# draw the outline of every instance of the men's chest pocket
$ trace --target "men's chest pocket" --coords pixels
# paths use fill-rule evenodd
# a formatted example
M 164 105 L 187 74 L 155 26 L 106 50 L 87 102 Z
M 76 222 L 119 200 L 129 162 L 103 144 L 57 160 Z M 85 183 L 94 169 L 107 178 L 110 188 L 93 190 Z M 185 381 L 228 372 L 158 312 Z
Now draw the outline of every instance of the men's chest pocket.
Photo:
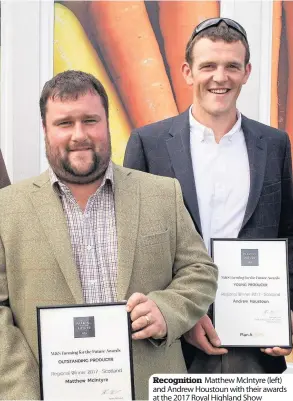
M 281 207 L 281 181 L 273 183 L 268 184 L 263 187 L 259 201 L 259 205 L 257 209 L 258 227 L 278 227 L 279 223 Z
M 281 199 L 281 180 L 277 182 L 271 183 L 267 183 L 267 184 L 263 186 L 263 188 L 261 192 L 260 203 L 279 203 Z
M 138 240 L 138 245 L 141 247 L 164 243 L 169 241 L 170 236 L 169 229 L 164 230 L 166 231 L 157 232 L 153 234 L 147 235 L 139 235 Z

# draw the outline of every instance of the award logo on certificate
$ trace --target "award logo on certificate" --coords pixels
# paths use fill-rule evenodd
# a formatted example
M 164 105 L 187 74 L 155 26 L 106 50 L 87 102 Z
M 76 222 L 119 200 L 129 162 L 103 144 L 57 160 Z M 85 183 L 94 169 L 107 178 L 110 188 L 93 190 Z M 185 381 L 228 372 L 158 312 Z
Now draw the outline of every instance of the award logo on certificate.
M 134 389 L 130 320 L 124 303 L 78 305 L 47 307 L 41 307 L 37 308 L 40 367 L 41 395 L 42 400 L 110 400 L 127 400 L 134 399 Z
M 231 346 L 236 347 L 272 347 L 276 346 L 284 348 L 292 347 L 291 326 L 291 319 L 289 299 L 289 288 L 287 250 L 287 239 L 281 239 L 272 240 L 266 239 L 254 240 L 230 239 L 212 239 L 212 257 L 219 270 L 218 289 L 214 306 L 214 325 L 223 346 L 227 347 Z

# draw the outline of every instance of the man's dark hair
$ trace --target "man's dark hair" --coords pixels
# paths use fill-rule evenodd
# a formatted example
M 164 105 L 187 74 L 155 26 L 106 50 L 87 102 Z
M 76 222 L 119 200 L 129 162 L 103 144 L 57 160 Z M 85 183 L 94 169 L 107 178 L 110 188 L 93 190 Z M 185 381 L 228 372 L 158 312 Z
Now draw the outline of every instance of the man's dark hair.
M 199 40 L 203 38 L 207 38 L 214 42 L 219 41 L 223 41 L 227 43 L 231 43 L 235 42 L 240 41 L 242 42 L 244 46 L 246 51 L 245 58 L 245 67 L 249 63 L 250 57 L 250 52 L 249 45 L 247 41 L 242 34 L 236 31 L 236 30 L 229 26 L 223 21 L 217 26 L 212 26 L 207 28 L 200 32 L 192 40 L 192 35 L 189 40 L 186 47 L 185 54 L 185 58 L 189 65 L 191 66 L 193 62 L 192 53 L 193 48 L 195 43 L 199 41 Z
M 77 100 L 79 96 L 82 96 L 89 92 L 100 96 L 107 118 L 109 117 L 109 103 L 107 94 L 101 82 L 92 75 L 81 71 L 69 70 L 58 74 L 44 84 L 39 103 L 42 121 L 45 126 L 46 122 L 46 107 L 49 97 L 53 100 L 57 98 L 61 100 Z

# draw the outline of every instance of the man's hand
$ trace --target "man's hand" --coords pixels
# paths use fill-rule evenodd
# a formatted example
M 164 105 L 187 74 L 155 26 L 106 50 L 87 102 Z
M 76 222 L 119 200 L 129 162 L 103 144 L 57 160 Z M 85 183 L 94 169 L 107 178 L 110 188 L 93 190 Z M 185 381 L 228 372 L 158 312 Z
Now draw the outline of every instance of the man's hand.
M 130 316 L 132 321 L 132 329 L 137 332 L 132 335 L 132 339 L 137 340 L 150 338 L 156 339 L 160 339 L 165 337 L 167 333 L 167 326 L 164 318 L 162 314 L 154 301 L 148 299 L 148 297 L 141 293 L 132 294 L 127 303 L 126 308 L 127 312 L 130 312 Z
M 275 347 L 271 348 L 261 348 L 261 350 L 262 352 L 271 356 L 287 356 L 291 353 L 292 349 L 293 348 L 286 348 Z M 291 316 L 292 334 L 293 332 L 293 313 L 291 310 Z M 293 340 L 293 334 L 292 336 L 292 342 Z
M 266 354 L 273 356 L 287 356 L 291 353 L 292 349 L 292 348 L 287 349 L 278 347 L 273 347 L 275 348 L 262 348 L 261 351 Z
M 222 355 L 228 353 L 228 350 L 224 348 L 217 348 L 222 344 L 217 334 L 209 317 L 205 315 L 198 321 L 194 327 L 187 332 L 184 336 L 187 342 L 196 347 L 200 349 L 209 355 Z

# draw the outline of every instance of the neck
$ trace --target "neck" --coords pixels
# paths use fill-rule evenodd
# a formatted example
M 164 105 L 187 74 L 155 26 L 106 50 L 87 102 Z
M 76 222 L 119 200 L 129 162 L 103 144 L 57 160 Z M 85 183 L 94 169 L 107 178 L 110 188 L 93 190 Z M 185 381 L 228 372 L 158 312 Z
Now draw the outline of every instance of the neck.
M 222 137 L 230 131 L 235 124 L 237 120 L 237 113 L 236 108 L 228 113 L 221 115 L 212 115 L 199 108 L 196 104 L 193 104 L 192 110 L 192 114 L 195 119 L 201 124 L 208 128 L 212 129 L 214 133 L 215 139 L 218 144 Z
M 81 209 L 84 211 L 86 207 L 89 198 L 95 193 L 102 183 L 103 177 L 98 180 L 93 182 L 93 183 L 82 185 L 78 184 L 66 183 L 72 194 L 76 200 Z

